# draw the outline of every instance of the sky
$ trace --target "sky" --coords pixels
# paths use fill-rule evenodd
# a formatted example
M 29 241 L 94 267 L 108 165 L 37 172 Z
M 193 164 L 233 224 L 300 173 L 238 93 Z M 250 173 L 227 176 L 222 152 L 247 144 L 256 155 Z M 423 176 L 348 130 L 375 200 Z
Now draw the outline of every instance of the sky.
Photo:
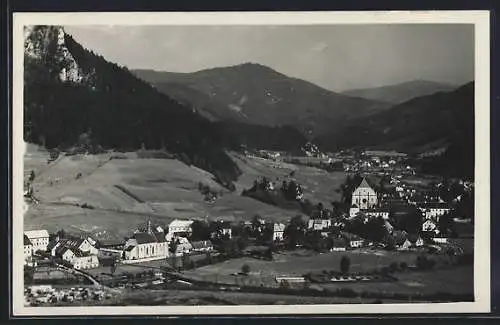
M 193 72 L 209 68 L 228 66 L 249 62 L 265 65 L 291 77 L 301 78 L 333 91 L 343 91 L 352 89 L 376 87 L 414 80 L 427 80 L 461 85 L 474 79 L 474 25 L 428 24 L 407 25 L 401 24 L 385 24 L 381 25 L 321 25 L 299 26 L 112 26 L 94 25 L 65 27 L 65 31 L 73 36 L 82 45 L 103 56 L 108 60 L 132 69 L 149 69 L 174 72 Z

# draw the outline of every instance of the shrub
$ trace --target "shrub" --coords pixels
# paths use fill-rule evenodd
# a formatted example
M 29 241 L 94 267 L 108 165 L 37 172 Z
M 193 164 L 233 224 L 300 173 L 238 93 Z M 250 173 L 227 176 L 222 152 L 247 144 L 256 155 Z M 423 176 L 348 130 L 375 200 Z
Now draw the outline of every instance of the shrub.
M 408 266 L 406 262 L 401 262 L 399 266 L 402 271 L 403 271 L 407 270 Z
M 389 271 L 390 273 L 394 273 L 398 271 L 398 264 L 395 262 L 394 262 L 390 264 L 389 267 Z
M 245 275 L 249 274 L 250 270 L 250 266 L 248 264 L 244 264 L 241 269 L 243 274 L 247 274 Z
M 350 266 L 350 258 L 348 256 L 344 256 L 341 258 L 340 265 L 340 269 L 343 274 L 347 274 L 349 272 Z

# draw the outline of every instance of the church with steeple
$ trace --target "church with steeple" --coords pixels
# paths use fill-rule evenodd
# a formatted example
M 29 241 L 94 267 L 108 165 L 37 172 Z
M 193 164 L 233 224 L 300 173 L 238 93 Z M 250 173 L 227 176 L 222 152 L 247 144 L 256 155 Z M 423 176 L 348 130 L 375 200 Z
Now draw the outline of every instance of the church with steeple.
M 359 186 L 353 191 L 351 205 L 352 207 L 356 207 L 360 210 L 365 210 L 372 209 L 377 206 L 378 200 L 377 194 L 375 190 L 371 187 L 364 177 Z

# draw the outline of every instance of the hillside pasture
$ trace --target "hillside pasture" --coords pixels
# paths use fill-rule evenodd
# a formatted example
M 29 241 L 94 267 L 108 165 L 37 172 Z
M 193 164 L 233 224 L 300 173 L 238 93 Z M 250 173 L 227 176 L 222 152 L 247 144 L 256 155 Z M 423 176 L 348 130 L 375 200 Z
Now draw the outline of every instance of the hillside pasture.
M 321 202 L 327 206 L 331 201 L 340 200 L 341 198 L 340 186 L 345 182 L 346 176 L 345 172 L 328 172 L 318 168 L 273 161 L 273 160 L 243 156 L 238 154 L 232 154 L 233 159 L 238 165 L 243 173 L 238 179 L 236 186 L 239 191 L 252 187 L 254 180 L 264 177 L 276 182 L 279 187 L 284 179 L 288 181 L 294 180 L 301 184 L 304 194 L 304 198 L 309 200 L 314 204 Z

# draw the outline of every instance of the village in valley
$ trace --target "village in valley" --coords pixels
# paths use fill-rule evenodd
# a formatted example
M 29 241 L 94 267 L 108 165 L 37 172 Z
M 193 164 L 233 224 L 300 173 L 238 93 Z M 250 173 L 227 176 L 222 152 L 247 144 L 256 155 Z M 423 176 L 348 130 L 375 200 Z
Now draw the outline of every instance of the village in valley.
M 322 154 L 316 146 L 309 144 L 304 147 L 302 156 L 290 156 L 285 152 L 263 151 L 246 151 L 240 158 L 267 165 L 270 170 L 298 166 L 345 175 L 342 181 L 330 196 L 338 198 L 329 202 L 312 202 L 307 194 L 315 189 L 299 182 L 300 169 L 293 169 L 276 177 L 264 176 L 255 178 L 251 185 L 228 194 L 214 190 L 201 182 L 194 185 L 207 204 L 215 204 L 222 196 L 237 195 L 280 208 L 285 215 L 280 219 L 257 213 L 230 219 L 210 215 L 171 216 L 168 223 L 157 217 L 143 218 L 144 222 L 129 223 L 129 235 L 124 238 L 102 239 L 98 233 L 59 228 L 25 230 L 24 235 L 24 267 L 25 305 L 32 306 L 86 304 L 96 305 L 119 304 L 124 298 L 131 304 L 146 304 L 159 300 L 156 304 L 201 304 L 205 303 L 228 304 L 259 294 L 257 299 L 244 303 L 266 303 L 265 297 L 283 303 L 302 301 L 346 303 L 350 302 L 435 301 L 460 301 L 473 299 L 473 252 L 474 184 L 466 180 L 420 174 L 406 154 L 395 152 L 361 150 Z M 31 171 L 26 182 L 25 201 L 29 207 L 40 203 L 36 195 L 36 171 Z M 83 176 L 74 170 L 77 179 Z
M 491 216 L 478 213 L 475 186 L 488 185 L 475 180 L 477 169 L 475 115 L 475 73 L 475 24 L 365 24 L 266 25 L 257 25 L 112 25 L 24 25 L 24 59 L 20 70 L 23 74 L 22 123 L 23 147 L 14 148 L 23 154 L 23 215 L 14 209 L 14 253 L 19 250 L 23 231 L 24 261 L 22 281 L 25 307 L 86 306 L 310 305 L 478 302 L 475 263 L 475 222 Z M 232 37 L 221 37 L 222 30 Z

